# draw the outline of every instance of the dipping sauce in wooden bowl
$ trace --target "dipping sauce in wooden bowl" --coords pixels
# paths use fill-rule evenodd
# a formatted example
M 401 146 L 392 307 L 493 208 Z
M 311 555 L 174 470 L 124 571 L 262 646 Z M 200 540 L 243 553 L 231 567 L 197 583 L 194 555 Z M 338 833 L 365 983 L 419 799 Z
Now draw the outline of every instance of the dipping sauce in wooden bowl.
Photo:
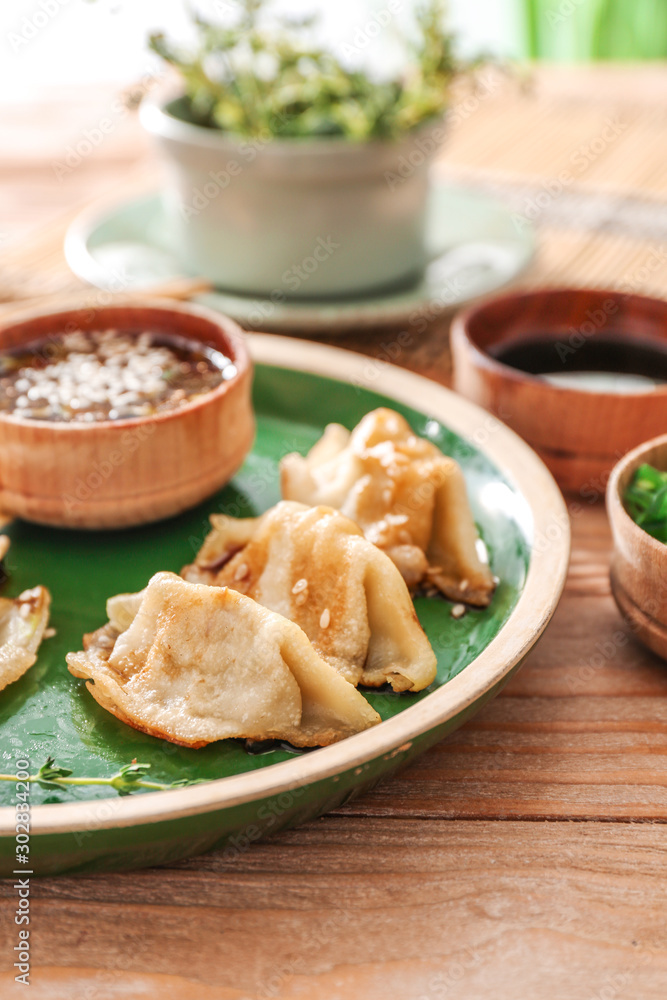
M 110 329 L 105 331 L 73 331 L 56 338 L 41 340 L 17 350 L 0 352 L 0 412 L 22 419 L 89 422 L 143 417 L 176 409 L 200 397 L 236 374 L 236 368 L 231 360 L 219 351 L 179 338 L 148 332 L 135 333 Z
M 587 501 L 602 497 L 613 466 L 631 448 L 667 429 L 667 302 L 613 290 L 549 289 L 541 291 L 512 293 L 484 301 L 457 315 L 451 327 L 455 390 L 488 409 L 520 434 L 541 456 L 564 491 L 578 492 Z
M 251 401 L 252 366 L 241 329 L 229 318 L 200 307 L 149 300 L 56 312 L 33 312 L 13 319 L 0 330 L 0 511 L 39 523 L 74 528 L 118 528 L 162 519 L 196 505 L 228 482 L 241 465 L 252 444 L 255 424 Z
M 551 384 L 579 391 L 625 393 L 653 391 L 658 385 L 667 384 L 667 344 L 639 338 L 631 339 L 622 333 L 611 332 L 582 342 L 576 350 L 569 351 L 567 342 L 547 333 L 541 336 L 526 336 L 489 348 L 489 354 L 504 364 L 529 374 L 538 375 Z

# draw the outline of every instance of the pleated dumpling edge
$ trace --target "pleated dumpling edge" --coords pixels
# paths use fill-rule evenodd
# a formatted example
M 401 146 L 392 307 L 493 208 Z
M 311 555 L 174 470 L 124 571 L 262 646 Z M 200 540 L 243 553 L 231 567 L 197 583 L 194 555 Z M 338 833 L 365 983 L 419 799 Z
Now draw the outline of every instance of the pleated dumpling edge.
M 285 740 L 296 746 L 325 746 L 373 726 L 381 719 L 363 696 L 320 657 L 300 627 L 232 590 L 189 583 L 173 573 L 157 573 L 139 595 L 122 595 L 110 603 L 113 621 L 84 638 L 84 651 L 67 655 L 69 672 L 88 681 L 87 688 L 101 706 L 134 728 L 177 744 L 195 748 L 230 737 Z
M 367 413 L 351 432 L 339 424 L 330 424 L 306 456 L 294 452 L 283 457 L 280 464 L 282 498 L 312 505 L 324 504 L 336 508 L 360 526 L 367 539 L 383 550 L 395 563 L 410 588 L 435 588 L 452 600 L 482 607 L 488 606 L 495 588 L 493 573 L 483 557 L 484 550 L 471 512 L 463 470 L 454 459 L 443 454 L 433 442 L 417 436 L 403 416 L 385 407 Z
M 388 682 L 395 691 L 420 691 L 436 678 L 437 660 L 418 619 L 407 587 L 393 561 L 364 537 L 359 527 L 335 509 L 323 506 L 311 508 L 296 502 L 282 501 L 258 518 L 237 519 L 223 515 L 212 515 L 213 528 L 192 565 L 184 568 L 181 574 L 188 580 L 233 588 L 301 626 L 319 654 L 352 683 L 378 687 Z

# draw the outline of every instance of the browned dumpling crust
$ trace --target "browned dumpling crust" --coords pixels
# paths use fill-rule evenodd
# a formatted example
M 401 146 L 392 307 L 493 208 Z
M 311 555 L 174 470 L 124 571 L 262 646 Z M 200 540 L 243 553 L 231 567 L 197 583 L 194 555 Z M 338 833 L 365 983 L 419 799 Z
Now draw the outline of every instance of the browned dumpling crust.
M 157 573 L 140 594 L 121 595 L 108 601 L 109 624 L 84 638 L 84 651 L 67 654 L 67 664 L 72 675 L 88 679 L 87 688 L 101 706 L 134 728 L 180 745 L 197 748 L 224 738 L 279 739 L 304 747 L 327 745 L 376 725 L 381 719 L 365 698 L 317 653 L 300 627 L 231 589 L 192 584 L 171 573 Z
M 213 528 L 192 566 L 185 567 L 181 575 L 191 581 L 233 588 L 299 625 L 320 655 L 353 684 L 379 686 L 389 682 L 395 691 L 424 689 L 436 678 L 437 659 L 418 621 L 408 589 L 397 568 L 387 556 L 365 538 L 357 525 L 339 512 L 323 506 L 313 508 L 294 502 L 283 501 L 257 519 L 237 519 L 222 515 L 212 515 Z
M 457 462 L 443 454 L 433 443 L 416 436 L 405 419 L 390 409 L 380 408 L 367 414 L 352 432 L 337 424 L 329 424 L 324 434 L 305 457 L 293 452 L 281 460 L 281 490 L 283 498 L 311 505 L 325 504 L 337 509 L 359 525 L 367 539 L 383 550 L 397 565 L 410 589 L 434 587 L 450 599 L 482 607 L 489 605 L 496 584 L 484 553 L 470 508 L 463 472 Z
M 51 601 L 50 592 L 42 585 L 23 592 L 17 599 L 0 598 L 0 690 L 17 680 L 36 662 L 39 649 L 47 628 Z

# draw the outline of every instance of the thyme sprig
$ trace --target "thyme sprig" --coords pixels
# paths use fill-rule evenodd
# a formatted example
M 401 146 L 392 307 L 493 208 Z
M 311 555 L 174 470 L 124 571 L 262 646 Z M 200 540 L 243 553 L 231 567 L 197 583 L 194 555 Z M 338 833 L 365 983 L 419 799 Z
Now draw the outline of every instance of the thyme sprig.
M 202 783 L 201 779 L 178 779 L 170 783 L 164 783 L 145 780 L 152 765 L 145 763 L 139 763 L 135 760 L 119 769 L 116 773 L 109 777 L 74 777 L 72 770 L 56 765 L 55 758 L 49 756 L 44 764 L 35 773 L 19 780 L 18 775 L 0 774 L 0 781 L 9 781 L 13 782 L 24 781 L 35 783 L 47 790 L 72 786 L 85 786 L 89 785 L 106 786 L 113 788 L 122 796 L 128 795 L 141 788 L 156 790 L 168 790 L 195 784 Z

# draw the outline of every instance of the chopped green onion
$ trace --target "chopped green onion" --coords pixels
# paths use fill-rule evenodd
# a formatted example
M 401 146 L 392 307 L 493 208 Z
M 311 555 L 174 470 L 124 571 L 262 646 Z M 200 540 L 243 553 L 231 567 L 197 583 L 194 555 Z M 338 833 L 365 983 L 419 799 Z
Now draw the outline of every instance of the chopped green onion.
M 636 470 L 633 478 L 624 495 L 624 504 L 627 511 L 634 521 L 651 536 L 662 542 L 667 543 L 667 472 L 663 472 L 645 463 Z

